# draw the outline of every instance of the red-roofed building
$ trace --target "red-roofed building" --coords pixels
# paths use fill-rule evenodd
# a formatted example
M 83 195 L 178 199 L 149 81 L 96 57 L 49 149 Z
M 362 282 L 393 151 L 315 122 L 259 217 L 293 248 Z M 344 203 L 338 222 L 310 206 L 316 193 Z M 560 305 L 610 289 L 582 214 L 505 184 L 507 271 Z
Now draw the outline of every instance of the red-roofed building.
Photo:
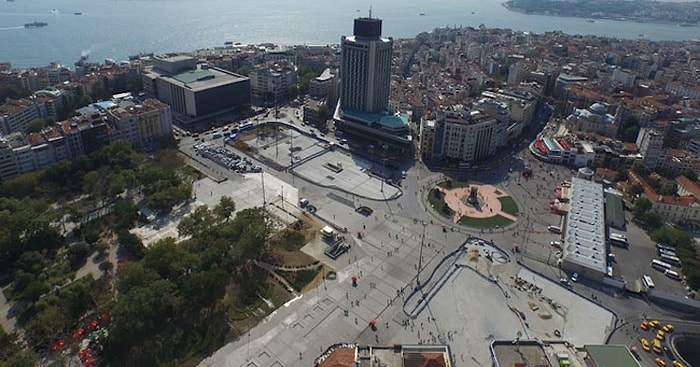
M 449 347 L 445 345 L 404 345 L 382 346 L 358 346 L 354 344 L 337 344 L 330 347 L 320 356 L 315 360 L 314 367 L 352 367 L 370 365 L 380 365 L 384 367 L 451 367 Z
M 651 210 L 660 216 L 664 221 L 674 223 L 700 223 L 700 196 L 689 195 L 687 196 L 659 195 L 643 177 L 633 172 L 629 172 L 630 183 L 642 185 L 644 191 L 642 195 L 652 202 L 652 206 Z M 692 182 L 683 176 L 675 181 L 685 188 L 680 192 L 687 193 L 691 193 L 694 191 L 700 192 Z

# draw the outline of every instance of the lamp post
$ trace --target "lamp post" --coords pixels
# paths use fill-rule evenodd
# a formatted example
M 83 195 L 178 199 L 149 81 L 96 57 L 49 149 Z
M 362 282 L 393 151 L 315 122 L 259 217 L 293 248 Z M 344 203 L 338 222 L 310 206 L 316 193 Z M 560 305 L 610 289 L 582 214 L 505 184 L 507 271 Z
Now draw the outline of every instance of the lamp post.
M 417 269 L 416 282 L 419 287 L 420 282 L 419 278 L 422 268 L 422 258 L 423 258 L 422 254 L 424 245 L 425 235 L 427 224 L 428 223 L 424 220 L 420 223 L 422 223 L 423 227 L 421 239 L 420 246 L 419 256 Z
M 388 146 L 385 142 L 381 147 L 382 147 L 382 153 L 383 151 L 382 158 L 382 170 L 381 181 L 381 185 L 380 192 L 383 192 L 384 181 L 385 179 L 384 175 L 386 171 L 386 166 L 387 154 Z

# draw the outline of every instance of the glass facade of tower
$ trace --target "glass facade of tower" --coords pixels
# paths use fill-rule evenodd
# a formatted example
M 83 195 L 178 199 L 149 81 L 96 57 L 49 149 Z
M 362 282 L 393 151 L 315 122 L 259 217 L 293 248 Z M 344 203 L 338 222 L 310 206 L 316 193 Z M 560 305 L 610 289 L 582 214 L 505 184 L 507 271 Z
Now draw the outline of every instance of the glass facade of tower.
M 374 18 L 357 18 L 354 24 L 354 35 L 342 38 L 341 45 L 342 49 L 340 105 L 341 109 L 367 113 L 377 113 L 385 111 L 388 104 L 390 84 L 393 41 L 391 38 L 381 38 L 381 20 Z

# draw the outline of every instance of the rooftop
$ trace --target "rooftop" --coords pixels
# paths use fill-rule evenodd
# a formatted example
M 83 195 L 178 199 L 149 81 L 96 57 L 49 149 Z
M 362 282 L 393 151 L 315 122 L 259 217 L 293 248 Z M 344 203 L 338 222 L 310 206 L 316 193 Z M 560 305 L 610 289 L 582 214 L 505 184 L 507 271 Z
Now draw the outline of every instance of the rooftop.
M 602 185 L 597 183 L 572 176 L 571 183 L 572 194 L 571 209 L 567 214 L 566 229 L 564 236 L 564 245 L 562 258 L 568 261 L 605 274 L 607 270 L 605 247 L 605 226 L 603 213 L 604 203 Z
M 494 341 L 491 347 L 496 360 L 496 366 L 501 366 L 506 367 L 522 365 L 529 366 L 553 367 L 549 361 L 541 344 L 535 341 L 530 341 L 523 340 L 519 341 Z
M 618 345 L 586 345 L 585 348 L 591 358 L 595 361 L 595 365 L 599 367 L 639 367 L 639 363 L 634 358 L 626 346 Z
M 242 76 L 216 68 L 203 65 L 198 65 L 197 69 L 184 72 L 170 76 L 162 76 L 169 79 L 175 83 L 192 90 L 197 91 L 232 83 L 247 79 Z
M 444 345 L 405 345 L 383 346 L 359 346 L 352 344 L 338 344 L 331 347 L 318 358 L 315 363 L 315 367 L 431 367 L 451 367 L 448 347 Z

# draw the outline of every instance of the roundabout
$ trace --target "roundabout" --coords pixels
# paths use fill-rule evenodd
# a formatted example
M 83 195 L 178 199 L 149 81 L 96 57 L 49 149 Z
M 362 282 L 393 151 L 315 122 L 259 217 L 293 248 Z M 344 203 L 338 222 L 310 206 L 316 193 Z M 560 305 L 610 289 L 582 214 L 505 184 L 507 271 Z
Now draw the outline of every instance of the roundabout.
M 432 208 L 442 215 L 448 218 L 454 223 L 458 223 L 466 226 L 480 228 L 497 228 L 509 225 L 518 219 L 518 206 L 509 194 L 491 185 L 478 183 L 469 184 L 452 180 L 447 180 L 436 185 L 429 193 L 429 200 Z

